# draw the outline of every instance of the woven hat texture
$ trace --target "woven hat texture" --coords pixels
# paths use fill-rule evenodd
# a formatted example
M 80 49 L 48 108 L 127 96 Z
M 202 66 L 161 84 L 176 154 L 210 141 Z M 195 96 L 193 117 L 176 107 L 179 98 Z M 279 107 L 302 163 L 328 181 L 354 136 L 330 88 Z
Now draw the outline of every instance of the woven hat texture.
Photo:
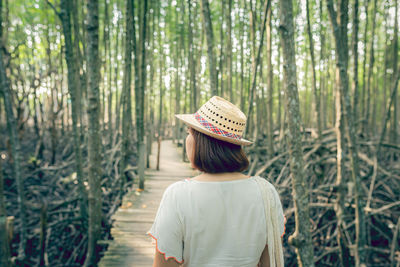
M 189 126 L 194 128 L 194 129 L 214 138 L 231 143 L 239 145 L 251 145 L 253 142 L 243 139 L 242 137 L 245 130 L 247 118 L 243 112 L 236 106 L 230 102 L 218 96 L 214 96 L 204 104 L 203 104 L 197 112 L 193 114 L 176 114 L 175 116 Z

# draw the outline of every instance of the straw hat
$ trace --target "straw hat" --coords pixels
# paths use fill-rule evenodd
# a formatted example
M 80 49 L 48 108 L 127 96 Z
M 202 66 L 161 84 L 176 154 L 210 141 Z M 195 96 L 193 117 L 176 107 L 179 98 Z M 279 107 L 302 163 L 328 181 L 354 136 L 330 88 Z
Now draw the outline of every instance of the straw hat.
M 240 109 L 230 102 L 218 96 L 214 96 L 204 104 L 200 108 L 195 114 L 176 114 L 175 116 L 189 126 L 202 133 L 217 139 L 239 145 L 251 145 L 253 142 L 243 139 L 242 136 L 245 129 L 247 119 L 244 113 Z

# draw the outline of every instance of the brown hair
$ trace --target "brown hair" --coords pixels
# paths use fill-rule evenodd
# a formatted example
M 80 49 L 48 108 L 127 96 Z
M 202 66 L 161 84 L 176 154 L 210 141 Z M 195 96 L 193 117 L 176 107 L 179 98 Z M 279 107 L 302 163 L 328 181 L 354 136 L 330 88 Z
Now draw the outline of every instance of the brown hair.
M 249 162 L 246 155 L 240 145 L 234 144 L 220 140 L 214 138 L 204 134 L 190 127 L 189 128 L 190 133 L 194 136 L 194 156 L 193 165 L 199 170 L 203 172 L 211 173 L 234 172 L 240 172 L 245 170 L 249 167 Z

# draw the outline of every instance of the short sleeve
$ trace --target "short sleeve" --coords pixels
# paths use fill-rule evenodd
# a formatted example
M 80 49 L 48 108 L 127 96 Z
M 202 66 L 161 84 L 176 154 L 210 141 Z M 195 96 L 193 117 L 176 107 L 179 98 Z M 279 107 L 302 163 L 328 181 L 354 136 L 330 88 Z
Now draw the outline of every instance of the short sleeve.
M 164 193 L 153 224 L 151 228 L 147 233 L 149 235 L 154 239 L 156 243 L 156 247 L 157 251 L 164 255 L 165 259 L 174 258 L 178 263 L 183 263 L 183 229 L 182 225 L 177 207 L 176 195 L 173 186 L 169 186 Z

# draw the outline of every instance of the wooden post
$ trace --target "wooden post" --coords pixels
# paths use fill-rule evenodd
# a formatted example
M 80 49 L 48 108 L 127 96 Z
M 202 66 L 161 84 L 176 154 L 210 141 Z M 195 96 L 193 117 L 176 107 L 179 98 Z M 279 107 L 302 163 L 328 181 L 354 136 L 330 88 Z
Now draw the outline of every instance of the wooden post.
M 138 164 L 139 182 L 139 188 L 140 190 L 144 190 L 144 186 L 145 176 L 144 172 L 145 168 L 145 152 L 146 146 L 144 142 L 140 142 L 139 145 L 139 160 Z
M 160 156 L 161 140 L 161 135 L 159 135 L 158 138 L 158 146 L 157 157 L 157 161 L 156 170 L 160 170 Z
M 183 147 L 182 152 L 182 161 L 185 162 L 186 162 L 186 146 L 185 135 L 183 135 L 182 138 L 182 149 Z
M 152 126 L 153 125 L 149 124 L 150 125 L 147 130 L 148 132 L 146 138 L 146 149 L 147 147 L 146 156 L 146 168 L 150 168 L 150 156 L 152 152 Z

